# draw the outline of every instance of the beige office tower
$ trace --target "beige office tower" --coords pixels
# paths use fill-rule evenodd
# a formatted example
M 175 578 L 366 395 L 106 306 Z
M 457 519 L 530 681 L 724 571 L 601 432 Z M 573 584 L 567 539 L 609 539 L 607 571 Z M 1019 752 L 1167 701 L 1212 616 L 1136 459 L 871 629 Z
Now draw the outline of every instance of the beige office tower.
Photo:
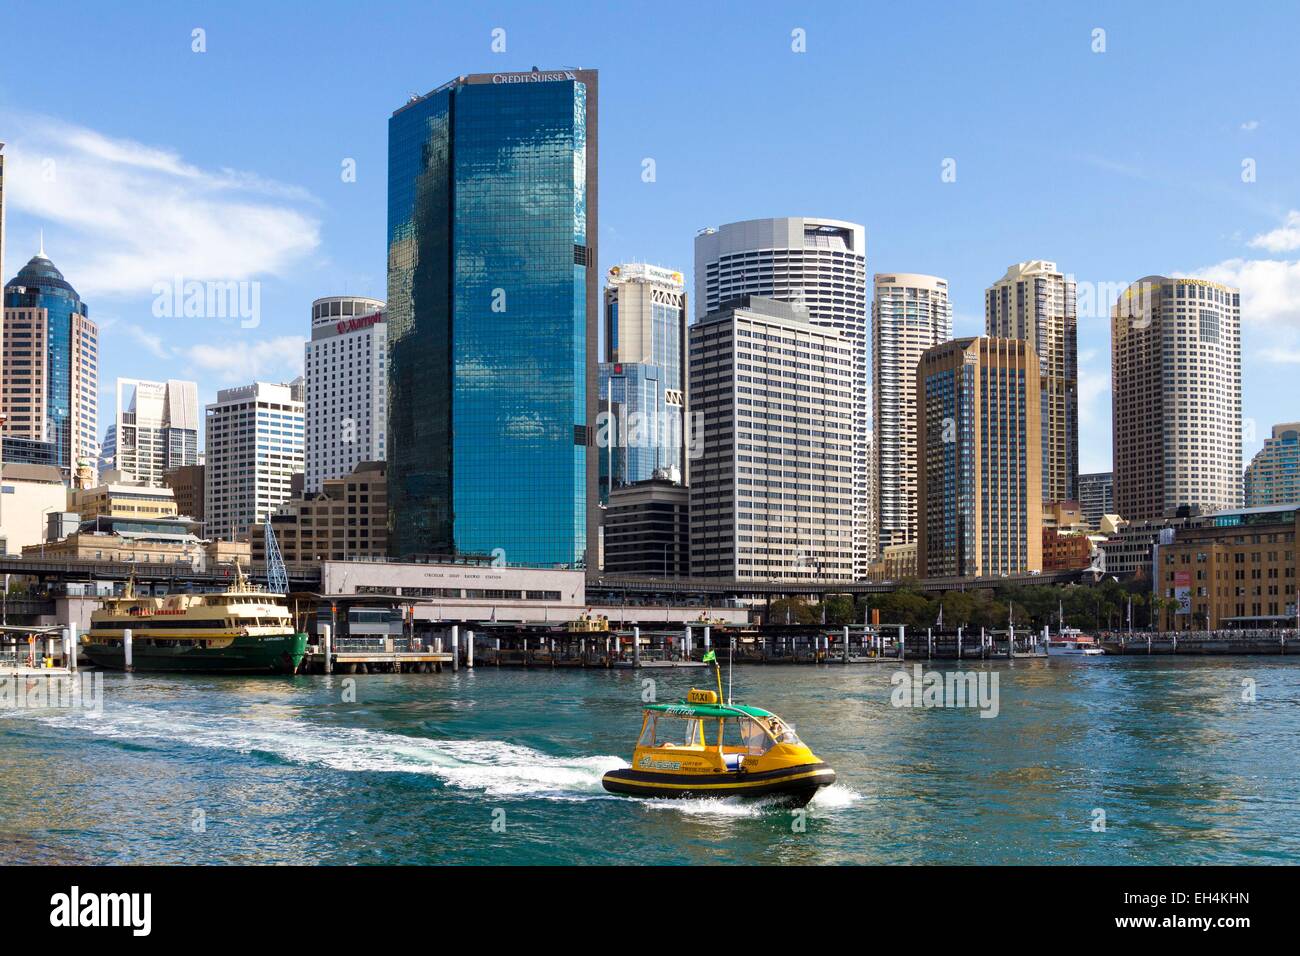
M 704 422 L 701 455 L 693 459 L 690 492 L 691 576 L 749 580 L 851 579 L 853 575 L 853 442 L 852 343 L 836 331 L 812 324 L 789 304 L 756 296 L 744 296 L 728 307 L 695 322 L 689 329 L 689 384 L 693 413 Z
M 1127 520 L 1142 520 L 1176 516 L 1180 508 L 1203 513 L 1240 507 L 1242 496 L 1240 290 L 1205 280 L 1148 276 L 1130 285 L 1112 308 L 1112 429 L 1115 510 Z
M 952 340 L 924 352 L 917 369 L 917 574 L 921 577 L 973 577 L 1031 572 L 1042 568 L 1041 421 L 1037 357 L 1028 341 L 982 337 Z
M 1078 500 L 1078 392 L 1076 286 L 1073 279 L 1062 274 L 1053 261 L 1033 260 L 1011 265 L 1005 276 L 986 291 L 986 335 L 1029 341 L 1040 363 L 1043 502 Z
M 114 468 L 149 487 L 165 487 L 164 475 L 170 470 L 197 464 L 200 420 L 197 383 L 172 379 L 165 382 L 118 378 L 116 388 L 117 401 L 114 428 Z
M 301 377 L 288 384 L 256 382 L 246 386 L 218 390 L 217 401 L 206 406 L 204 490 L 205 535 L 212 540 L 246 540 L 250 525 L 261 523 L 291 497 L 294 476 L 304 471 L 304 382 Z
M 873 560 L 881 558 L 885 547 L 916 541 L 917 488 L 916 469 L 916 370 L 923 352 L 952 338 L 952 315 L 947 280 L 926 274 L 882 273 L 875 275 L 872 311 L 872 466 L 875 528 Z
M 870 540 L 868 534 L 868 475 L 870 471 L 867 438 L 870 427 L 870 404 L 868 392 L 866 250 L 865 228 L 860 224 L 808 216 L 743 221 L 703 230 L 695 239 L 695 316 L 697 320 L 723 307 L 729 301 L 746 294 L 768 297 L 793 304 L 812 324 L 837 330 L 852 350 L 853 364 L 849 370 L 854 404 L 854 531 L 854 569 L 857 579 L 866 579 L 870 558 Z

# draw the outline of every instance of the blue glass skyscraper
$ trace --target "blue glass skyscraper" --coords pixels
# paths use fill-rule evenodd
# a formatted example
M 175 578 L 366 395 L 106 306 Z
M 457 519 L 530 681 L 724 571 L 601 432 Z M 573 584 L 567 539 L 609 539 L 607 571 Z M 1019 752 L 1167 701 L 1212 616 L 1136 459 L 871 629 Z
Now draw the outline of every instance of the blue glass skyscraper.
M 465 75 L 405 105 L 390 118 L 388 268 L 390 549 L 394 555 L 484 555 L 517 565 L 583 566 L 596 518 L 597 456 L 592 445 L 596 415 L 597 262 L 596 122 L 597 72 L 576 71 Z
M 33 450 L 36 456 L 27 460 L 47 460 L 61 469 L 66 479 L 74 476 L 80 461 L 94 459 L 97 445 L 98 330 L 79 294 L 41 249 L 4 288 L 4 319 L 3 384 L 0 388 L 0 405 L 6 417 L 6 447 L 17 453 L 20 442 Z
M 602 363 L 599 367 L 599 405 L 606 434 L 602 442 L 598 431 L 598 444 L 601 504 L 607 503 L 609 490 L 660 476 L 681 484 L 682 436 L 682 408 L 668 401 L 669 385 L 666 371 L 659 365 L 648 363 Z

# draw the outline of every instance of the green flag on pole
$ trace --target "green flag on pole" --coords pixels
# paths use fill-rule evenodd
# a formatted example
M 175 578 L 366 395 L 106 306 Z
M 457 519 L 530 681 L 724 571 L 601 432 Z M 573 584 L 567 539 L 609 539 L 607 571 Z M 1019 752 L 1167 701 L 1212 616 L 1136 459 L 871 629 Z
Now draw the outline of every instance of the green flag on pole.
M 716 654 L 714 651 L 710 650 L 703 656 L 702 661 L 703 663 L 716 662 Z

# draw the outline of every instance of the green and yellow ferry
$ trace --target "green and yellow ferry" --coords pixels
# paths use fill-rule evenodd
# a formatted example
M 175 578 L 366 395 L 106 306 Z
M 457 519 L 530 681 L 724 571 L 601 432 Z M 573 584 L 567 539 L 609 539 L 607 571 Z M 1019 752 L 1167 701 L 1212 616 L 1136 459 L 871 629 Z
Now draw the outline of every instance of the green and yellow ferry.
M 189 672 L 255 674 L 296 673 L 306 651 L 307 635 L 297 629 L 284 595 L 270 593 L 248 581 L 236 563 L 234 586 L 224 591 L 212 593 L 176 593 L 163 596 L 136 596 L 133 579 L 128 581 L 122 596 L 105 598 L 100 609 L 92 613 L 90 628 L 82 639 L 81 651 L 97 666 L 121 670 L 126 668 L 124 634 L 128 628 L 132 635 L 132 670 L 146 672 Z
M 644 797 L 696 798 L 729 796 L 775 798 L 781 803 L 800 807 L 808 803 L 819 789 L 834 783 L 837 774 L 801 741 L 792 727 L 772 712 L 757 707 L 722 702 L 720 691 L 691 689 L 685 700 L 667 704 L 648 704 L 644 709 L 642 727 L 630 767 L 608 771 L 601 780 L 605 789 L 614 794 Z

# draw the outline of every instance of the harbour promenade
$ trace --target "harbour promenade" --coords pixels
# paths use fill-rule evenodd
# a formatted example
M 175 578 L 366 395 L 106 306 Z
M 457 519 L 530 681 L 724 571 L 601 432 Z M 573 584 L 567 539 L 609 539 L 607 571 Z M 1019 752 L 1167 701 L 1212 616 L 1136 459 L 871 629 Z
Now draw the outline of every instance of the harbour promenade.
M 722 665 L 866 665 L 912 660 L 984 661 L 1047 657 L 1052 631 L 935 629 L 914 632 L 897 625 L 831 627 L 780 625 L 733 628 L 697 623 L 678 629 L 593 629 L 574 631 L 487 623 L 471 627 L 456 625 L 424 638 L 346 639 L 330 645 L 331 671 L 343 673 L 424 673 L 465 668 L 619 668 L 644 669 L 705 666 L 702 658 L 711 652 Z M 1198 656 L 1267 655 L 1300 657 L 1300 637 L 1295 630 L 1168 633 L 1144 632 L 1099 635 L 1098 641 L 1107 656 L 1165 655 Z M 303 668 L 309 672 L 325 673 L 325 651 L 318 643 L 310 648 Z

